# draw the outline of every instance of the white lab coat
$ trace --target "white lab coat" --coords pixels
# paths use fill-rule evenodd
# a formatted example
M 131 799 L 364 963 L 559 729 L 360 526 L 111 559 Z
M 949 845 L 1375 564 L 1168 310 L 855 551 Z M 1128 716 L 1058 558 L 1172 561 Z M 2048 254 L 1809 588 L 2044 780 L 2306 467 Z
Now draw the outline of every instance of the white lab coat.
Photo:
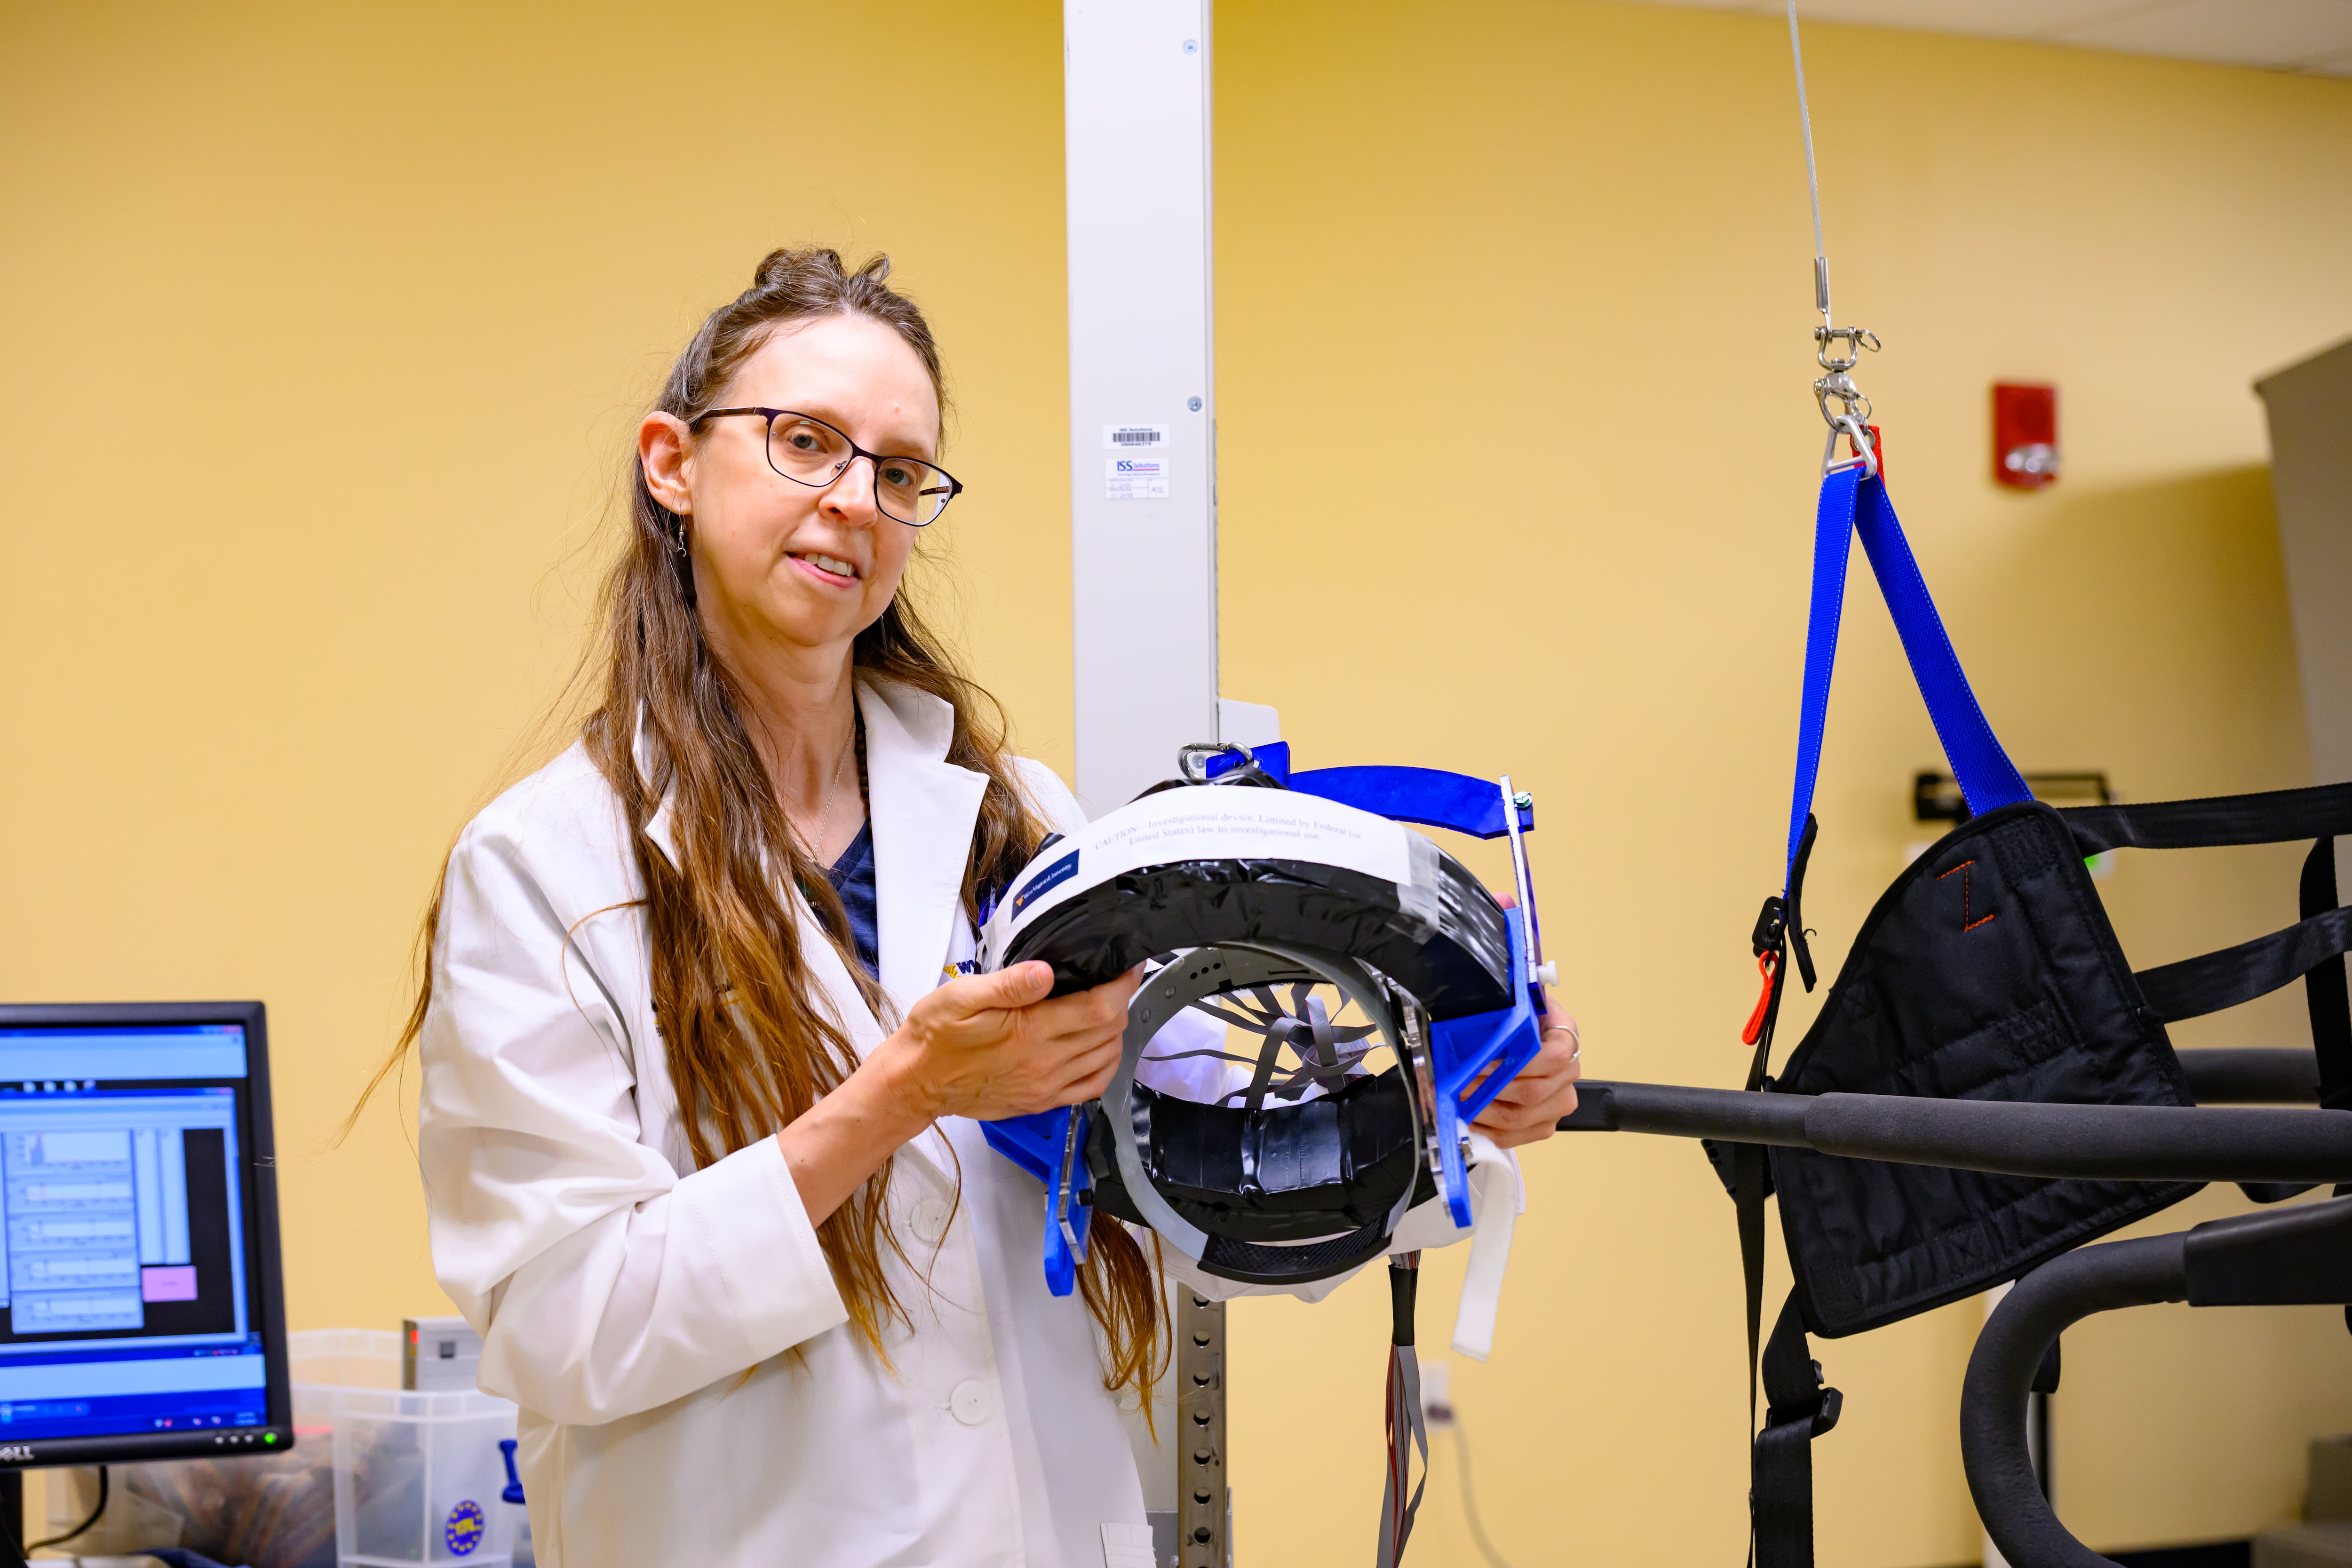
M 421 1054 L 420 1149 L 437 1278 L 484 1342 L 480 1384 L 521 1406 L 519 1462 L 541 1563 L 557 1568 L 742 1563 L 810 1568 L 1100 1568 L 1105 1525 L 1141 1526 L 1144 1506 L 1121 1413 L 1101 1384 L 1098 1334 L 1078 1297 L 1053 1298 L 1042 1279 L 1043 1202 L 1038 1182 L 988 1148 L 976 1123 L 950 1117 L 900 1151 L 889 1167 L 889 1217 L 917 1268 L 887 1263 L 915 1327 L 887 1334 L 888 1366 L 855 1333 L 778 1145 L 771 1137 L 698 1170 L 689 1153 L 653 1013 L 641 885 L 618 798 L 578 744 L 469 823 L 449 861 Z M 860 679 L 877 876 L 881 985 L 902 1011 L 973 948 L 960 887 L 985 777 L 946 762 L 950 712 L 928 693 Z M 861 1055 L 882 1038 L 837 952 L 795 890 L 808 972 Z M 1052 772 L 1024 761 L 1020 772 L 1040 811 L 1066 832 L 1082 817 Z M 1449 1225 L 1430 1235 L 1427 1204 L 1412 1217 L 1428 1245 L 1455 1238 Z M 666 804 L 646 831 L 674 855 Z

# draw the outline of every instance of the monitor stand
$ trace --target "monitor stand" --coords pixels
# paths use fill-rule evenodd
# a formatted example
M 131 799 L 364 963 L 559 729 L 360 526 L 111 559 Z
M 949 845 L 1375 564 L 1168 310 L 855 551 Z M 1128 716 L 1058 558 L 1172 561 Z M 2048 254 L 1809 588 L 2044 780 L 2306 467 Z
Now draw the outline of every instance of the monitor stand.
M 24 1471 L 17 1469 L 0 1470 L 0 1523 L 5 1523 L 5 1534 L 0 1534 L 0 1568 L 24 1568 L 26 1561 L 21 1546 L 24 1525 Z

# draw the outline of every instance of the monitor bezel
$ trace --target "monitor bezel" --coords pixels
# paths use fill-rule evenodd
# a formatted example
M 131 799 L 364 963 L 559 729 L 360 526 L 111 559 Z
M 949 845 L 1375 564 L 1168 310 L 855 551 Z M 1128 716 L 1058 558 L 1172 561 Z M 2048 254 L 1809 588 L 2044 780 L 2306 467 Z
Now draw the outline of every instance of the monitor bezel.
M 247 1052 L 246 1102 L 249 1114 L 244 1166 L 252 1208 L 248 1264 L 255 1288 L 251 1317 L 260 1331 L 265 1356 L 266 1426 L 73 1436 L 0 1443 L 0 1472 L 52 1467 L 286 1452 L 296 1445 L 283 1298 L 266 1005 L 258 1001 L 167 1003 L 0 1004 L 0 1028 L 50 1026 L 242 1025 Z

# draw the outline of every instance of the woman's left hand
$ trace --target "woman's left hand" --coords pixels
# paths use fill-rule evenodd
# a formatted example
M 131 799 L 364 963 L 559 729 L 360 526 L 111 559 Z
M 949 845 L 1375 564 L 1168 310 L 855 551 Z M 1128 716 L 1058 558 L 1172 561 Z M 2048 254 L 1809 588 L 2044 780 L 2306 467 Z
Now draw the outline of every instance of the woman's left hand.
M 1580 1047 L 1575 1019 L 1553 1007 L 1547 994 L 1547 1011 L 1538 1018 L 1542 1037 L 1538 1052 L 1480 1113 L 1472 1125 L 1506 1149 L 1551 1137 L 1559 1120 L 1576 1110 L 1576 1083 L 1580 1076 Z
M 1503 1149 L 1549 1138 L 1557 1130 L 1557 1121 L 1573 1111 L 1577 1104 L 1576 1083 L 1580 1077 L 1580 1036 L 1574 1017 L 1557 1010 L 1547 989 L 1544 994 L 1545 1009 L 1537 1021 L 1540 1036 L 1539 1051 L 1512 1081 L 1503 1089 L 1472 1123 Z M 1505 910 L 1517 908 L 1513 893 L 1498 894 L 1496 901 Z

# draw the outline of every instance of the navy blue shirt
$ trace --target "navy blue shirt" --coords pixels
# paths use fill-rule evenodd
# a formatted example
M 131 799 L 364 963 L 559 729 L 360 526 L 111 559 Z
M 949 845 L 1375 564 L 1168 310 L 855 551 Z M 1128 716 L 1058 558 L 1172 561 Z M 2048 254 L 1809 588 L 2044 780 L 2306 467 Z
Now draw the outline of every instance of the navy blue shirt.
M 877 895 L 872 832 L 870 819 L 825 874 L 845 906 L 857 956 L 870 975 L 878 976 Z

